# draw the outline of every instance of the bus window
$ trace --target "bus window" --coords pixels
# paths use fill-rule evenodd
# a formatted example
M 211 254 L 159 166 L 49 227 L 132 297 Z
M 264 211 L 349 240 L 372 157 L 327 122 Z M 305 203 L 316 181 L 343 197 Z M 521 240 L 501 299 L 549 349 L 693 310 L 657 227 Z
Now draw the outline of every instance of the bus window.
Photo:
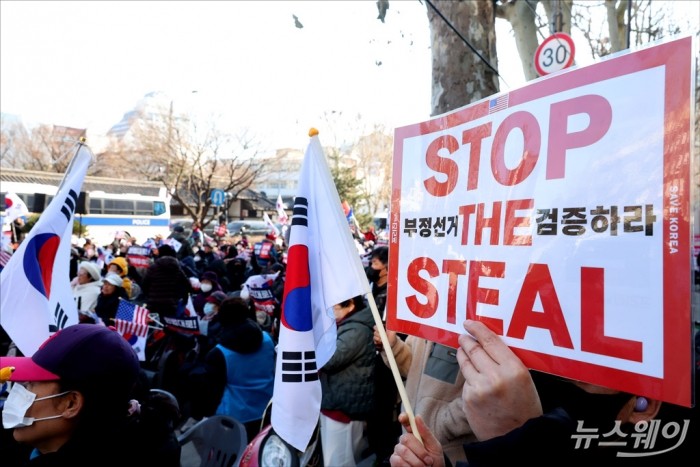
M 166 213 L 165 203 L 160 201 L 155 201 L 153 204 L 153 215 L 157 215 L 155 216 L 161 215 Z
M 136 210 L 135 215 L 145 215 L 149 216 L 154 215 L 154 203 L 151 201 L 142 201 L 136 200 Z
M 134 200 L 126 200 L 104 199 L 103 202 L 104 210 L 104 214 L 111 214 L 130 215 L 134 215 Z
M 158 184 L 142 182 L 154 189 L 157 184 L 158 196 L 129 193 L 111 193 L 100 190 L 86 190 L 87 212 L 80 215 L 80 222 L 87 230 L 87 236 L 99 245 L 111 244 L 119 232 L 127 231 L 141 241 L 160 235 L 164 237 L 169 234 L 170 214 L 169 198 L 165 189 Z M 55 184 L 19 182 L 6 181 L 3 172 L 1 187 L 3 192 L 0 196 L 0 212 L 4 211 L 4 195 L 8 192 L 17 194 L 26 204 L 31 214 L 41 214 L 53 199 L 57 189 L 58 179 Z M 32 180 L 31 175 L 26 175 Z
M 89 213 L 94 214 L 101 214 L 103 213 L 102 206 L 102 199 L 90 198 L 89 201 Z

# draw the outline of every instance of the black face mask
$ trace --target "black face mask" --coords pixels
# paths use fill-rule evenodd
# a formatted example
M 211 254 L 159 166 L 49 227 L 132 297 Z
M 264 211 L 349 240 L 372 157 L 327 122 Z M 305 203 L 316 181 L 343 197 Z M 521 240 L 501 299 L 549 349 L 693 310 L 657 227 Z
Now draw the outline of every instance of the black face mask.
M 367 276 L 369 281 L 372 282 L 376 282 L 379 278 L 379 273 L 380 271 L 369 268 L 367 271 Z

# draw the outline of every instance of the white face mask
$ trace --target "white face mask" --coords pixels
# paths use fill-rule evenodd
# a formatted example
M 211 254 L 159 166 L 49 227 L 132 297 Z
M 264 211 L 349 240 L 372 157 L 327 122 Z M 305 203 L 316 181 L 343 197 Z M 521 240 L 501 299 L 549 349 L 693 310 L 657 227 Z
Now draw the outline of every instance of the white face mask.
M 211 291 L 212 287 L 212 285 L 208 283 L 202 283 L 200 287 L 201 291 L 206 293 L 207 292 Z
M 204 306 L 203 311 L 205 315 L 210 315 L 215 312 L 214 304 L 212 303 L 206 303 Z
M 53 419 L 62 417 L 62 415 L 58 415 L 40 418 L 25 417 L 26 413 L 34 402 L 57 397 L 67 394 L 69 391 L 64 392 L 39 398 L 20 384 L 14 383 L 12 387 L 3 407 L 2 416 L 3 427 L 6 429 L 29 426 L 38 421 Z

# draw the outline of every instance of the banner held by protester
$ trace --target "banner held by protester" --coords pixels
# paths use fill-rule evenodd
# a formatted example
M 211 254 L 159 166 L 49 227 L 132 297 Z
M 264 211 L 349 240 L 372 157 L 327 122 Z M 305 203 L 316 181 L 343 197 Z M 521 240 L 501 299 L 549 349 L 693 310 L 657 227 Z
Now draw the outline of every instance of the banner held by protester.
M 388 328 L 457 348 L 465 319 L 479 319 L 497 333 L 529 368 L 686 406 L 692 403 L 691 232 L 691 178 L 693 81 L 692 37 L 685 37 L 614 56 L 593 65 L 563 72 L 511 91 L 503 105 L 491 105 L 497 95 L 423 122 L 395 129 L 389 265 Z

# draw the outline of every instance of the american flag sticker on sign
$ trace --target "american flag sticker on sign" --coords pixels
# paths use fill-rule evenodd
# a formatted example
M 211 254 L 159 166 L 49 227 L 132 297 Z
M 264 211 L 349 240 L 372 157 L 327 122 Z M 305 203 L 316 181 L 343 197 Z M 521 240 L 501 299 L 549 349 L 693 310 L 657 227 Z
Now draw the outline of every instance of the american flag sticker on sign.
M 489 114 L 508 108 L 509 94 L 506 94 L 490 100 L 489 103 L 489 108 L 488 112 Z

